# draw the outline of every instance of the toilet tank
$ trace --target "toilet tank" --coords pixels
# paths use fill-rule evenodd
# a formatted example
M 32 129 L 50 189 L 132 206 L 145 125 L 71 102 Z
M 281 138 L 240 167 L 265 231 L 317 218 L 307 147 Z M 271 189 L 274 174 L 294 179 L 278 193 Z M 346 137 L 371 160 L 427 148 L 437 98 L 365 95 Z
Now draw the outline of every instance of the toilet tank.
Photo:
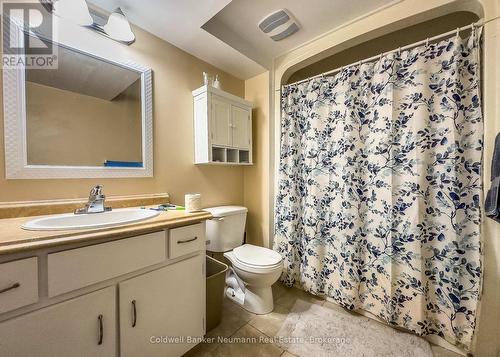
M 207 221 L 206 226 L 207 251 L 216 252 L 224 252 L 229 251 L 243 244 L 247 212 L 248 211 L 246 207 L 238 206 L 219 206 L 217 207 L 203 208 L 213 215 L 213 219 Z

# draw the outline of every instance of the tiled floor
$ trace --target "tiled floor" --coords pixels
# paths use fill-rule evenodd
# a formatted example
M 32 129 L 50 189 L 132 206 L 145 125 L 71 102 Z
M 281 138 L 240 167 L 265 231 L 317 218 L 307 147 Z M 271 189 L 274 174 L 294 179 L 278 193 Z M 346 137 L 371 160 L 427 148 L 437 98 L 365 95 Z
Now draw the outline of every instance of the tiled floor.
M 211 342 L 200 344 L 187 353 L 184 357 L 213 357 L 257 357 L 293 357 L 294 355 L 271 343 L 238 343 L 238 338 L 248 338 L 251 342 L 264 340 L 269 337 L 273 337 L 277 334 L 292 308 L 298 299 L 334 309 L 341 309 L 338 305 L 325 301 L 298 289 L 285 287 L 278 283 L 273 286 L 275 305 L 273 313 L 265 315 L 256 315 L 248 312 L 226 298 L 224 302 L 222 322 L 214 329 L 208 332 L 206 340 Z M 435 357 L 461 357 L 459 355 L 439 347 L 432 346 Z

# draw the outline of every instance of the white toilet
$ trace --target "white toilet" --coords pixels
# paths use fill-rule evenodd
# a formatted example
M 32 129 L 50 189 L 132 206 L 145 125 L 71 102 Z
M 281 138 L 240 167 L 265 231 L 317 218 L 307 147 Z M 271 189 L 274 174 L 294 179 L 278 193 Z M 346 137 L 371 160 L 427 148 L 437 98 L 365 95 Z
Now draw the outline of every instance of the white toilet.
M 271 286 L 278 280 L 282 272 L 283 264 L 280 254 L 270 249 L 243 243 L 247 211 L 247 207 L 235 206 L 221 206 L 204 209 L 209 212 L 215 217 L 206 224 L 207 250 L 211 252 L 224 252 L 224 256 L 231 262 L 238 281 L 243 282 L 242 291 L 245 295 L 236 299 L 234 292 L 226 295 L 241 305 L 250 312 L 258 314 L 267 314 L 273 310 L 273 299 Z M 231 287 L 227 287 L 228 291 L 233 291 Z

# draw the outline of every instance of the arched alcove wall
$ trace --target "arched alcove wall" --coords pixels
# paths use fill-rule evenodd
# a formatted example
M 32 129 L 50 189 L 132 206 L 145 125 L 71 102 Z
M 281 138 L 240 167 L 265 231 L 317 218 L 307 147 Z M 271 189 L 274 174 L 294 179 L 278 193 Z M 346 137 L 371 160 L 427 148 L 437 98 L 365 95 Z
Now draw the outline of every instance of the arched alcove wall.
M 286 82 L 287 84 L 309 78 L 316 75 L 372 57 L 384 52 L 390 51 L 396 48 L 406 46 L 449 31 L 461 27 L 469 25 L 479 20 L 479 16 L 472 12 L 460 11 L 448 14 L 395 31 L 362 43 L 327 57 L 298 70 L 290 75 Z M 462 31 L 461 36 L 468 36 L 471 31 Z

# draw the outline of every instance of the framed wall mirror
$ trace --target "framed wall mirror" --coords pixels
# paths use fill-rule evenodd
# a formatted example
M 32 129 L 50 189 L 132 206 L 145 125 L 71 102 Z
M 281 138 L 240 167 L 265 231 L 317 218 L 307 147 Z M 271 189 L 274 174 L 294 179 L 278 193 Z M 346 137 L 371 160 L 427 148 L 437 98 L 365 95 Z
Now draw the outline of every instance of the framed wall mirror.
M 6 179 L 79 178 L 152 177 L 153 172 L 152 74 L 150 69 L 137 64 L 106 59 L 59 43 L 51 42 L 57 51 L 57 69 L 17 67 L 3 70 L 5 161 Z M 19 38 L 27 35 L 19 27 Z

